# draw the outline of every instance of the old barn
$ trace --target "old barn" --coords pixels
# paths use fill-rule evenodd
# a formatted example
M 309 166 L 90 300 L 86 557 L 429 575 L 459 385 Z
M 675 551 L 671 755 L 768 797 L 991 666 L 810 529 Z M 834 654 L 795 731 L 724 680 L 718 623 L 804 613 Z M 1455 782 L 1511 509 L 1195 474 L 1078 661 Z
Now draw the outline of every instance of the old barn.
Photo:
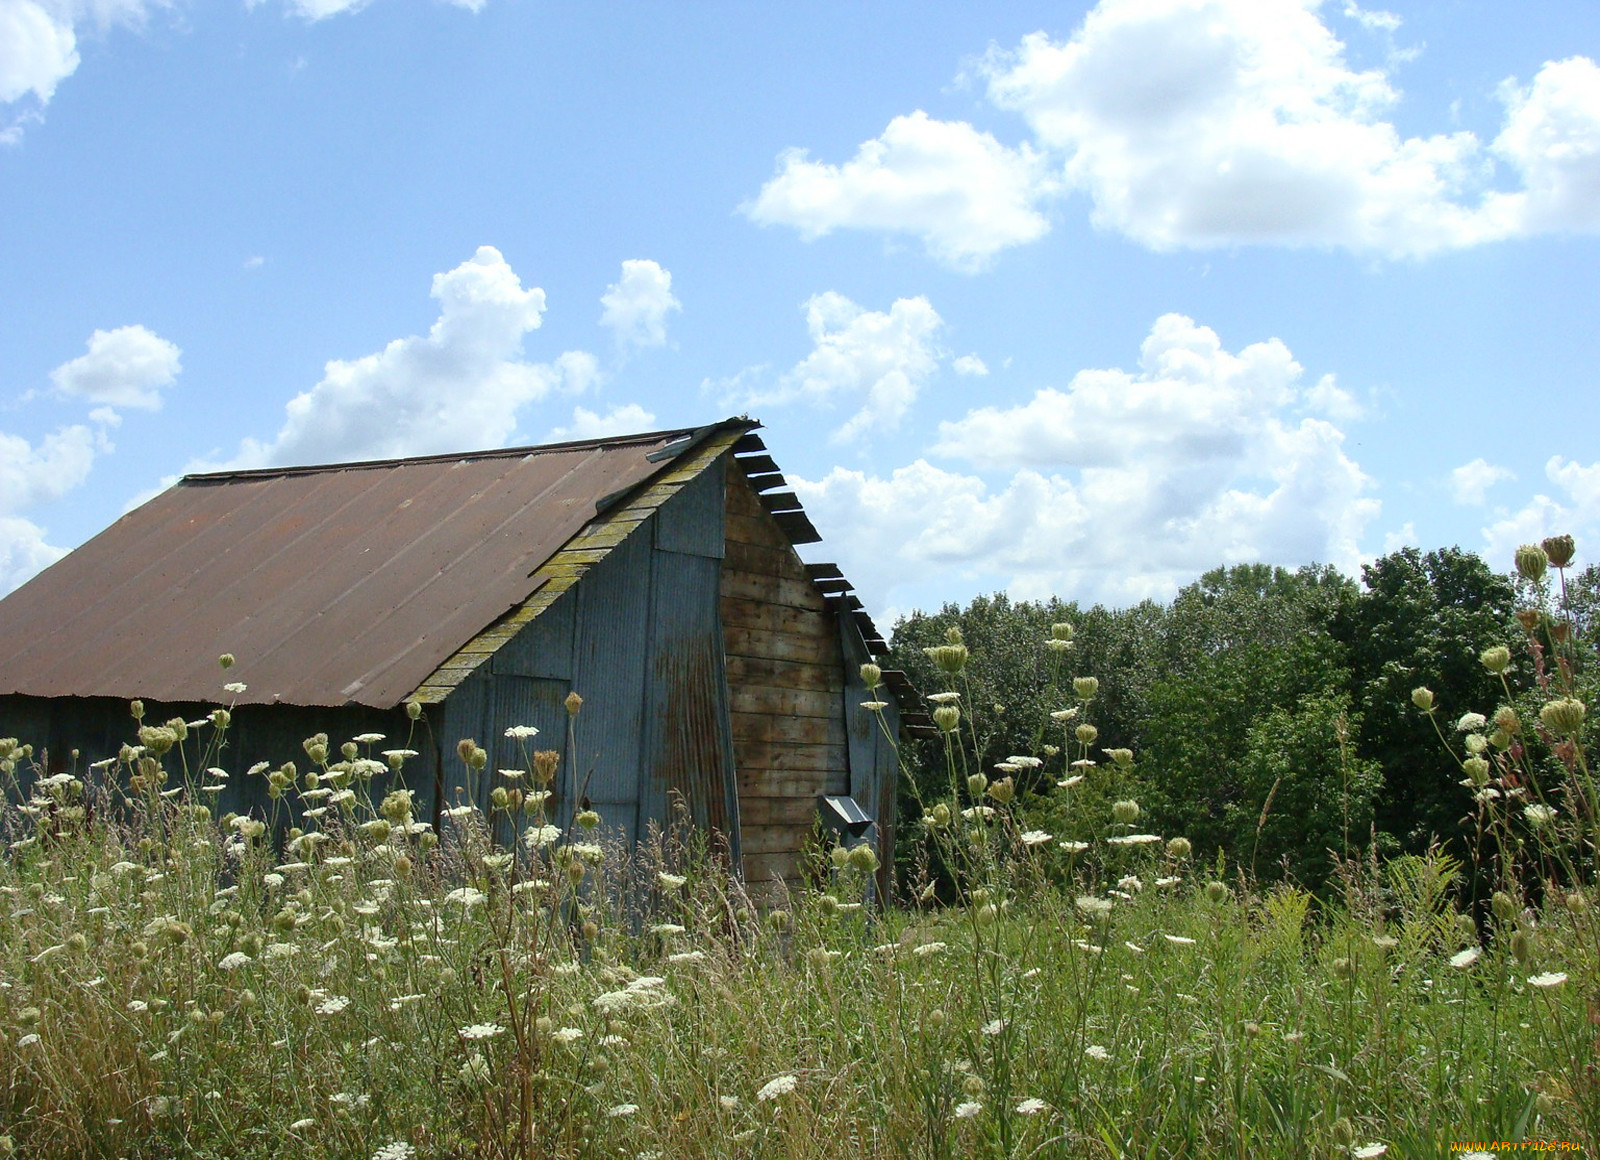
M 568 750 L 567 694 L 584 698 L 556 799 L 559 820 L 585 795 L 608 824 L 637 837 L 682 794 L 697 822 L 720 831 L 749 883 L 791 878 L 820 813 L 859 807 L 886 853 L 892 845 L 897 765 L 857 670 L 887 647 L 836 566 L 803 563 L 794 547 L 819 538 L 748 418 L 695 429 L 455 455 L 187 476 L 0 601 L 0 633 L 9 654 L 0 679 L 0 732 L 46 749 L 52 772 L 114 755 L 135 733 L 127 702 L 142 697 L 150 720 L 199 717 L 214 706 L 234 704 L 222 766 L 235 774 L 218 808 L 244 811 L 264 800 L 262 779 L 241 776 L 255 762 L 305 761 L 301 741 L 319 729 L 338 742 L 370 731 L 418 751 L 403 776 L 435 823 L 463 781 L 455 743 L 470 736 L 490 751 L 490 768 L 522 764 L 508 727 L 536 726 L 536 748 Z M 890 673 L 884 715 L 890 731 L 931 728 L 908 682 Z M 409 700 L 425 707 L 415 726 L 404 709 Z M 226 674 L 216 660 L 224 652 L 238 659 Z

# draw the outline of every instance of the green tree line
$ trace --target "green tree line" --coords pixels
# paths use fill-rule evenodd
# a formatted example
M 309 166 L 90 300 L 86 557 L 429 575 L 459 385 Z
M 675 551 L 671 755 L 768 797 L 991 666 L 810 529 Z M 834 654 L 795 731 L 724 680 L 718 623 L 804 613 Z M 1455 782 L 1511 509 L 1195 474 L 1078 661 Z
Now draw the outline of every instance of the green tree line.
M 1019 774 L 1019 789 L 1071 776 L 1072 739 L 1051 715 L 1074 705 L 1072 677 L 1096 676 L 1099 691 L 1071 725 L 1087 720 L 1097 727 L 1096 750 L 1132 749 L 1135 762 L 1109 786 L 1104 762 L 1061 816 L 1048 819 L 1060 834 L 1101 821 L 1092 816 L 1109 794 L 1136 796 L 1151 831 L 1189 837 L 1199 857 L 1223 856 L 1265 878 L 1288 877 L 1315 888 L 1328 881 L 1332 855 L 1420 853 L 1435 843 L 1466 855 L 1464 819 L 1472 810 L 1461 772 L 1435 729 L 1470 711 L 1491 714 L 1508 699 L 1500 678 L 1479 662 L 1484 649 L 1523 640 L 1515 610 L 1551 596 L 1455 547 L 1427 552 L 1404 547 L 1364 567 L 1359 583 L 1325 565 L 1290 570 L 1257 564 L 1215 569 L 1180 591 L 1168 604 L 1147 601 L 1118 610 L 1066 601 L 1014 602 L 1001 593 L 899 620 L 889 665 L 904 669 L 924 693 L 952 687 L 962 691 L 963 733 L 976 741 L 986 770 L 1014 755 L 1045 753 L 1046 764 Z M 1588 656 L 1600 631 L 1600 568 L 1591 567 L 1567 581 L 1566 603 Z M 945 763 L 937 740 L 914 752 L 901 803 L 910 820 Z M 956 628 L 972 654 L 965 670 L 954 678 L 938 670 L 923 651 L 942 642 Z M 1410 692 L 1419 685 L 1438 691 L 1440 711 L 1433 719 L 1415 709 Z M 1534 667 L 1520 662 L 1508 672 L 1513 692 L 1532 688 Z M 1057 625 L 1071 625 L 1071 646 L 1046 644 Z

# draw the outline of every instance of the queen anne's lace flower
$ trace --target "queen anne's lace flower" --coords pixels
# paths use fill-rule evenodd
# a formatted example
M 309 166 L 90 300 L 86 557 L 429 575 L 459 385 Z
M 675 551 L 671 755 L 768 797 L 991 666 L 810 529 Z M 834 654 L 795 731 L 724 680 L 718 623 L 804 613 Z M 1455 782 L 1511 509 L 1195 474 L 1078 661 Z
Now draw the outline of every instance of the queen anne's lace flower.
M 797 1085 L 797 1077 L 792 1074 L 780 1075 L 769 1081 L 757 1092 L 757 1099 L 761 1101 L 771 1101 L 794 1091 Z

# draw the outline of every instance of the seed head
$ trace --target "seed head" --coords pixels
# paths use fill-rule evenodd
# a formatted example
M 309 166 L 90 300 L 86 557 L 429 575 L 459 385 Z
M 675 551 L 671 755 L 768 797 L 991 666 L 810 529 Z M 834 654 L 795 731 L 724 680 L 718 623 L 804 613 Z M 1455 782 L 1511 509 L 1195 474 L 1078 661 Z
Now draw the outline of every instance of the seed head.
M 1564 904 L 1567 910 L 1574 914 L 1582 914 L 1587 908 L 1587 899 L 1581 892 L 1573 891 L 1566 894 Z
M 969 792 L 974 799 L 980 798 L 988 787 L 988 780 L 986 776 L 980 773 L 974 773 L 968 777 L 967 782 Z
M 1480 661 L 1490 673 L 1498 675 L 1504 672 L 1509 665 L 1511 657 L 1509 649 L 1501 644 L 1484 650 L 1480 655 Z
M 866 688 L 870 690 L 874 689 L 882 682 L 882 672 L 881 667 L 874 663 L 868 662 L 861 665 L 859 670 L 861 679 Z
M 1526 965 L 1532 959 L 1534 949 L 1532 940 L 1527 933 L 1520 929 L 1513 932 L 1510 942 L 1511 952 L 1519 964 Z
M 941 705 L 933 710 L 932 717 L 935 724 L 941 732 L 950 733 L 957 728 L 960 718 L 960 709 L 954 705 Z
M 1059 641 L 1072 642 L 1074 634 L 1074 627 L 1071 623 L 1059 622 L 1051 625 L 1051 639 Z
M 1229 895 L 1229 889 L 1223 882 L 1214 880 L 1207 884 L 1205 891 L 1207 899 L 1214 903 L 1219 903 L 1225 900 Z
M 549 785 L 553 780 L 560 763 L 560 753 L 556 750 L 541 750 L 535 752 L 533 756 L 534 775 L 536 780 L 542 785 Z
M 564 701 L 565 708 L 570 718 L 575 718 L 581 710 L 583 699 L 577 692 L 573 691 L 568 694 Z
M 1115 764 L 1123 768 L 1131 767 L 1134 757 L 1132 749 L 1122 748 L 1114 748 L 1105 751 L 1106 755 L 1110 757 Z
M 949 806 L 941 801 L 934 806 L 930 816 L 935 824 L 941 827 L 948 825 L 951 819 L 951 812 Z
M 1098 738 L 1098 730 L 1093 724 L 1084 723 L 1078 725 L 1075 730 L 1075 735 L 1078 741 L 1085 746 L 1091 744 Z
M 1488 783 L 1490 771 L 1489 762 L 1481 757 L 1475 756 L 1467 759 L 1463 764 L 1463 768 L 1473 786 L 1480 789 Z
M 873 873 L 879 868 L 880 862 L 875 850 L 869 843 L 862 843 L 850 849 L 848 860 L 852 867 L 864 873 Z
M 1434 694 L 1425 686 L 1418 686 L 1412 690 L 1411 699 L 1415 707 L 1424 712 L 1432 712 L 1434 707 Z
M 1540 720 L 1552 731 L 1563 736 L 1574 736 L 1581 730 L 1586 714 L 1586 708 L 1584 703 L 1574 698 L 1566 697 L 1547 702 L 1540 711 Z
M 969 657 L 969 651 L 964 644 L 952 643 L 923 649 L 926 656 L 941 670 L 951 674 L 959 673 L 965 666 Z
M 988 795 L 1000 804 L 1008 804 L 1015 796 L 1015 786 L 1014 779 L 1009 776 L 995 782 L 988 786 L 987 791 Z
M 1575 551 L 1575 542 L 1573 536 L 1566 534 L 1561 534 L 1543 539 L 1541 546 L 1547 557 L 1549 564 L 1559 569 L 1567 567 L 1572 561 Z
M 582 810 L 573 818 L 577 825 L 587 830 L 591 830 L 597 827 L 601 821 L 600 815 L 595 810 Z
M 1514 557 L 1516 569 L 1523 578 L 1533 583 L 1541 581 L 1546 574 L 1548 558 L 1543 548 L 1538 545 L 1527 544 L 1517 547 Z
M 1098 693 L 1099 683 L 1097 678 L 1089 676 L 1074 677 L 1072 682 L 1074 691 L 1079 700 L 1086 703 L 1091 700 Z
M 1192 853 L 1192 845 L 1188 838 L 1179 836 L 1172 838 L 1167 844 L 1167 853 L 1172 859 L 1181 861 L 1188 859 Z
M 419 702 L 413 700 L 405 702 L 405 709 L 407 717 L 413 721 L 420 719 L 422 712 L 422 707 Z
M 1120 800 L 1113 803 L 1112 812 L 1115 821 L 1122 824 L 1132 824 L 1140 815 L 1141 811 L 1137 802 L 1133 800 Z

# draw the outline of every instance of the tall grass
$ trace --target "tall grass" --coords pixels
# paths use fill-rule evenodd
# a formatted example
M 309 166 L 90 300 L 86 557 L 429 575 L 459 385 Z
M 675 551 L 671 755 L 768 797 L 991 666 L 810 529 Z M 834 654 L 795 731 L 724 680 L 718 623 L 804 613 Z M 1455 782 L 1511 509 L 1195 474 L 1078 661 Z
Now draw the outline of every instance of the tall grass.
M 1121 794 L 1134 755 L 1095 749 L 1093 681 L 1074 681 L 1038 751 L 991 771 L 973 769 L 960 706 L 965 646 L 952 639 L 938 662 L 952 677 L 936 716 L 947 740 L 943 790 L 901 828 L 922 845 L 924 872 L 892 907 L 865 906 L 878 859 L 871 847 L 818 848 L 806 886 L 757 907 L 715 843 L 682 818 L 628 850 L 592 815 L 563 832 L 543 814 L 554 753 L 528 752 L 524 769 L 494 771 L 474 741 L 460 744 L 463 782 L 490 778 L 488 817 L 469 804 L 447 811 L 442 834 L 413 819 L 406 794 L 368 795 L 374 776 L 407 758 L 378 739 L 306 739 L 307 769 L 264 770 L 280 801 L 315 810 L 307 830 L 273 831 L 271 818 L 212 818 L 206 786 L 225 718 L 195 729 L 144 725 L 113 768 L 42 777 L 26 745 L 0 740 L 7 789 L 0 860 L 0 1153 L 45 1157 L 1032 1157 L 1434 1157 L 1514 1139 L 1600 1145 L 1600 965 L 1592 801 L 1579 734 L 1523 729 L 1520 749 L 1486 734 L 1462 780 L 1499 888 L 1482 910 L 1461 890 L 1466 870 L 1441 854 L 1382 863 L 1340 852 L 1334 902 L 1194 858 L 1182 836 L 1142 834 L 1137 803 Z M 1017 793 L 1018 774 L 1060 769 L 1046 800 Z M 1034 826 L 1039 817 L 1072 819 L 1073 836 Z M 1577 698 L 1557 680 L 1544 703 Z

